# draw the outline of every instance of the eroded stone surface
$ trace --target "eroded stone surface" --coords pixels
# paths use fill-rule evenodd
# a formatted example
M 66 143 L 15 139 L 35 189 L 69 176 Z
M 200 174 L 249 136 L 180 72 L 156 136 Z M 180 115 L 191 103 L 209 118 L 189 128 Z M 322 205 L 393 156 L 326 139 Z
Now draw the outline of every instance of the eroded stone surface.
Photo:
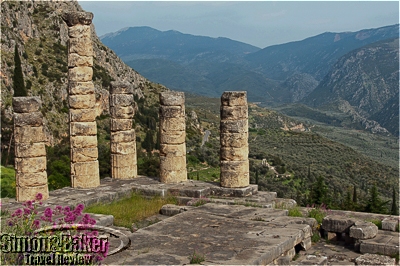
M 322 228 L 327 231 L 331 232 L 344 233 L 348 233 L 351 226 L 355 224 L 357 220 L 350 218 L 337 215 L 329 215 L 324 218 L 322 224 Z
M 350 227 L 350 232 L 349 230 L 350 237 L 352 237 L 358 239 L 370 239 L 375 237 L 378 232 L 378 227 L 374 224 L 370 222 L 365 222 L 357 221 L 354 225 Z
M 40 108 L 42 104 L 41 101 L 40 97 L 36 96 L 31 96 L 33 97 L 13 97 L 13 109 L 15 113 L 27 113 L 39 111 Z
M 398 228 L 399 224 L 399 216 L 396 216 L 392 217 L 388 217 L 382 220 L 382 230 L 394 231 Z

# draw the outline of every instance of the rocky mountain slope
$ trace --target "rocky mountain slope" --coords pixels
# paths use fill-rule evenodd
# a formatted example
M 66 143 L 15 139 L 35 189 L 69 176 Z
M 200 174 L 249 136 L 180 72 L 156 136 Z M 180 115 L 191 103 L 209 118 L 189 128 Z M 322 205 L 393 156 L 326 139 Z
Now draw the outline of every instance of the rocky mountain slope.
M 341 57 L 313 92 L 304 99 L 304 102 L 310 106 L 330 110 L 337 110 L 352 116 L 354 121 L 360 123 L 363 127 L 371 130 L 375 132 L 387 133 L 389 131 L 394 135 L 398 135 L 399 130 L 398 126 L 399 82 L 399 38 L 374 43 L 355 50 Z
M 6 144 L 9 136 L 12 116 L 13 76 L 14 62 L 14 50 L 16 44 L 20 55 L 22 68 L 29 96 L 41 96 L 43 103 L 43 113 L 45 117 L 47 135 L 50 145 L 56 144 L 61 138 L 66 136 L 68 131 L 67 86 L 67 62 L 66 43 L 68 38 L 66 25 L 60 15 L 63 10 L 83 10 L 76 1 L 2 1 L 1 6 L 1 79 L 2 145 Z M 98 115 L 108 112 L 108 90 L 110 81 L 122 79 L 133 83 L 136 89 L 135 93 L 137 98 L 143 97 L 143 93 L 147 88 L 147 80 L 122 62 L 112 50 L 102 44 L 95 33 L 94 26 L 92 26 L 92 38 L 95 52 L 94 65 L 94 79 L 96 90 Z

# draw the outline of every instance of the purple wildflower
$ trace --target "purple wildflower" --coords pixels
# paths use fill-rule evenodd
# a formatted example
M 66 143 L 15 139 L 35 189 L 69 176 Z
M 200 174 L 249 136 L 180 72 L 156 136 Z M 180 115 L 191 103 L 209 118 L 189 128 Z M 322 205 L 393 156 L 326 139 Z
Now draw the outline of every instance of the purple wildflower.
M 27 215 L 31 214 L 31 210 L 28 208 L 24 208 L 24 215 Z
M 33 225 L 35 229 L 36 227 L 36 229 L 40 227 L 40 221 L 38 220 L 34 220 Z
M 84 205 L 82 204 L 78 204 L 74 210 L 75 211 L 73 211 L 75 215 L 79 216 L 81 215 L 84 208 Z
M 36 196 L 36 200 L 40 201 L 40 199 L 41 201 L 43 197 L 42 193 L 38 193 Z
M 17 216 L 18 217 L 22 215 L 22 210 L 20 209 L 19 209 L 15 210 L 16 211 L 12 214 L 12 218 L 13 217 Z
M 65 221 L 66 222 L 74 222 L 76 220 L 76 216 L 73 212 L 69 212 L 66 214 Z

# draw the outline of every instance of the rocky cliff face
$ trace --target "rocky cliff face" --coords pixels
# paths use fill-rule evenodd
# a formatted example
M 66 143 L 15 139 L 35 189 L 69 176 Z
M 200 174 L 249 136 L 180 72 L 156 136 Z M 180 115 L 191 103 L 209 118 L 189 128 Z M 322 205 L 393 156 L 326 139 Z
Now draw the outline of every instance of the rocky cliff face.
M 61 18 L 61 13 L 66 10 L 72 10 L 81 11 L 82 9 L 76 1 L 3 1 L 1 5 L 1 81 L 2 145 L 9 134 L 12 116 L 13 75 L 14 65 L 14 50 L 16 44 L 20 54 L 25 83 L 29 96 L 40 96 L 43 102 L 42 112 L 45 118 L 48 144 L 52 145 L 59 142 L 60 138 L 67 136 L 68 129 L 67 78 L 67 42 L 68 38 L 66 25 Z M 142 98 L 147 91 L 147 80 L 122 62 L 115 53 L 101 43 L 93 27 L 92 32 L 92 38 L 95 52 L 93 77 L 96 89 L 96 102 L 98 114 L 108 113 L 108 93 L 110 80 L 124 80 L 134 84 L 136 98 Z
M 379 132 L 384 133 L 389 130 L 394 135 L 398 134 L 398 108 L 393 108 L 399 101 L 399 70 L 398 66 L 399 58 L 399 39 L 391 39 L 369 45 L 351 52 L 339 59 L 332 69 L 314 91 L 309 96 L 305 98 L 304 102 L 312 107 L 326 108 L 339 110 L 344 113 L 352 115 L 355 121 L 359 122 L 364 127 L 374 132 Z M 388 117 L 392 118 L 391 124 L 397 124 L 397 127 L 393 127 L 383 128 L 381 123 L 389 127 Z

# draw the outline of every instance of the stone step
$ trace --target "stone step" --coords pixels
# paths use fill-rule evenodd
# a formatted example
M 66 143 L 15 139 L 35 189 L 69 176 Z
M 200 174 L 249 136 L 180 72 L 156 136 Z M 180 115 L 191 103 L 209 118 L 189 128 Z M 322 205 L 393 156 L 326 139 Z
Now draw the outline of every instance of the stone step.
M 372 239 L 360 240 L 360 252 L 363 254 L 369 253 L 374 254 L 378 254 L 392 256 L 399 254 L 399 232 L 395 232 L 389 231 L 379 230 L 375 238 Z

